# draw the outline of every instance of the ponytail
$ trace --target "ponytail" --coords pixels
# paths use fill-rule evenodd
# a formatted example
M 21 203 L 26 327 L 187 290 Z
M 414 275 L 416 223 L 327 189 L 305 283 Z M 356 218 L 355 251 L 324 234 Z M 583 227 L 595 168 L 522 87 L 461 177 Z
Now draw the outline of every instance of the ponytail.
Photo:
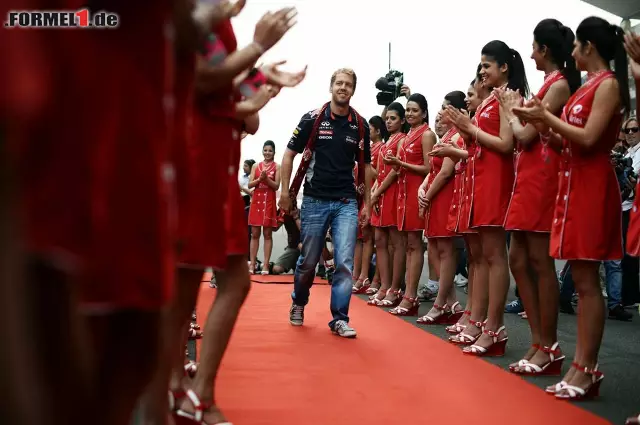
M 520 94 L 526 99 L 529 95 L 529 88 L 523 61 L 519 53 L 514 49 L 510 49 L 511 55 L 511 61 L 507 63 L 509 64 L 508 87 L 512 90 L 519 90 Z
M 616 25 L 611 25 L 611 30 L 613 31 L 615 40 L 614 47 L 615 45 L 614 58 L 614 69 L 620 92 L 621 103 L 624 108 L 625 114 L 629 114 L 631 110 L 630 101 L 630 96 L 628 74 L 628 63 L 627 54 L 624 47 L 624 32 L 622 28 Z
M 561 30 L 564 40 L 563 46 L 564 60 L 564 66 L 562 70 L 562 73 L 569 85 L 571 94 L 575 93 L 582 83 L 580 71 L 577 68 L 575 60 L 572 55 L 573 45 L 575 36 L 572 30 L 568 27 L 562 25 Z
M 624 46 L 624 31 L 619 26 L 613 25 L 601 18 L 597 17 L 588 17 L 581 22 L 576 31 L 576 38 L 584 45 L 587 43 L 594 45 L 600 57 L 609 65 L 613 60 L 615 75 L 619 86 L 620 102 L 627 115 L 630 111 L 630 99 L 628 75 L 628 63 L 627 56 Z

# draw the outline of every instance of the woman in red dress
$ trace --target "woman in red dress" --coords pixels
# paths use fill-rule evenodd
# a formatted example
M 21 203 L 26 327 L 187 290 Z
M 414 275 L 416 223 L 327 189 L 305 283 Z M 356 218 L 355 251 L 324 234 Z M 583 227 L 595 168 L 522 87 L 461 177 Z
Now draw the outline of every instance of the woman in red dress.
M 397 207 L 398 187 L 397 183 L 398 173 L 393 167 L 385 162 L 385 158 L 397 155 L 399 145 L 406 136 L 402 131 L 405 124 L 405 109 L 400 103 L 392 102 L 387 109 L 385 120 L 386 127 L 389 134 L 389 139 L 379 151 L 375 165 L 377 172 L 377 178 L 370 203 L 374 206 L 371 223 L 375 230 L 375 242 L 377 261 L 381 282 L 380 290 L 369 300 L 369 305 L 387 307 L 394 307 L 401 301 L 400 289 L 405 273 L 405 263 L 406 259 L 403 239 L 397 227 Z
M 428 120 L 428 106 L 426 98 L 422 94 L 414 93 L 408 99 L 405 115 L 406 120 L 410 127 L 408 134 L 399 145 L 397 156 L 388 156 L 383 159 L 385 163 L 394 167 L 398 175 L 398 192 L 397 215 L 398 231 L 402 234 L 405 244 L 402 248 L 406 250 L 406 291 L 399 305 L 388 311 L 392 314 L 402 316 L 414 316 L 418 314 L 419 302 L 417 298 L 417 289 L 424 262 L 422 235 L 425 223 L 418 204 L 418 190 L 430 168 L 428 154 L 436 143 L 436 135 L 429 129 Z
M 610 161 L 610 152 L 615 144 L 622 119 L 621 109 L 629 112 L 628 65 L 623 43 L 623 30 L 600 18 L 590 17 L 581 22 L 577 30 L 573 53 L 578 69 L 588 72 L 587 80 L 567 102 L 560 119 L 535 97 L 523 107 L 514 108 L 514 112 L 524 121 L 537 123 L 543 141 L 562 145 L 559 183 L 551 230 L 550 253 L 554 258 L 569 260 L 576 288 L 580 299 L 578 317 L 578 341 L 573 364 L 561 382 L 547 389 L 560 399 L 578 399 L 597 395 L 603 376 L 596 365 L 604 326 L 604 302 L 600 288 L 598 269 L 601 261 L 622 259 L 621 200 L 618 182 Z M 615 75 L 610 69 L 610 61 L 615 61 Z
M 513 148 L 513 135 L 505 115 L 500 110 L 497 98 L 493 92 L 477 110 L 475 117 L 478 125 L 473 125 L 469 117 L 451 107 L 446 110 L 460 130 L 472 135 L 476 148 L 470 163 L 471 188 L 470 193 L 470 227 L 475 228 L 479 231 L 482 247 L 482 255 L 489 268 L 489 299 L 487 321 L 481 333 L 475 326 L 465 332 L 478 339 L 474 344 L 464 349 L 464 353 L 474 355 L 503 355 L 508 337 L 503 323 L 504 307 L 509 286 L 509 275 L 506 245 L 506 233 L 503 227 L 514 179 Z M 483 78 L 483 83 L 489 87 L 496 88 L 507 87 L 521 92 L 524 96 L 528 95 L 528 87 L 523 63 L 520 54 L 501 41 L 495 40 L 485 45 L 482 52 L 480 72 Z M 480 295 L 476 286 L 476 295 Z
M 509 250 L 509 264 L 523 302 L 531 330 L 532 346 L 520 361 L 509 366 L 512 372 L 523 374 L 560 374 L 564 357 L 557 342 L 557 323 L 559 292 L 554 261 L 549 254 L 549 239 L 553 217 L 554 201 L 557 193 L 560 162 L 559 147 L 550 147 L 542 141 L 534 124 L 521 124 L 510 109 L 523 103 L 520 95 L 512 91 L 498 93 L 499 100 L 513 131 L 517 143 L 514 187 L 505 223 L 505 229 L 512 232 Z M 564 105 L 570 96 L 581 84 L 580 74 L 571 55 L 574 36 L 573 31 L 554 19 L 545 19 L 535 26 L 532 57 L 538 70 L 545 72 L 544 84 L 537 95 L 552 113 L 559 116 Z
M 467 303 L 463 314 L 457 323 L 446 328 L 447 332 L 451 334 L 449 341 L 458 345 L 471 345 L 477 340 L 477 332 L 470 331 L 471 336 L 464 331 L 471 323 L 477 330 L 482 328 L 486 315 L 488 300 L 488 265 L 482 256 L 482 249 L 479 236 L 477 231 L 468 227 L 469 223 L 471 180 L 467 172 L 469 158 L 475 154 L 475 146 L 472 142 L 471 135 L 458 131 L 464 140 L 465 148 L 459 149 L 450 145 L 444 145 L 431 152 L 435 156 L 447 156 L 457 161 L 454 194 L 448 220 L 447 229 L 462 235 L 465 241 L 468 257 L 468 267 L 469 275 Z M 472 81 L 467 93 L 466 103 L 472 119 L 475 124 L 475 112 L 480 105 L 489 95 L 489 91 L 482 83 L 479 72 L 482 67 L 478 66 L 476 73 L 476 78 Z M 449 124 L 448 114 L 444 114 L 444 121 Z
M 247 253 L 246 226 L 243 201 L 237 190 L 226 190 L 237 186 L 237 170 L 240 160 L 240 136 L 244 121 L 256 123 L 255 115 L 278 91 L 265 84 L 249 99 L 240 102 L 239 87 L 253 63 L 291 28 L 295 14 L 293 8 L 285 8 L 273 14 L 267 14 L 257 23 L 253 43 L 236 52 L 236 40 L 230 21 L 226 20 L 212 30 L 205 54 L 198 56 L 196 70 L 192 110 L 189 119 L 191 131 L 186 140 L 188 156 L 186 182 L 180 216 L 181 239 L 178 268 L 178 285 L 188 287 L 182 295 L 180 312 L 176 312 L 176 322 L 180 324 L 184 332 L 188 330 L 189 317 L 196 302 L 203 271 L 208 266 L 223 270 L 216 273 L 219 294 L 209 313 L 205 327 L 198 372 L 192 383 L 181 382 L 180 374 L 184 375 L 182 357 L 176 358 L 171 386 L 176 419 L 209 424 L 227 422 L 215 403 L 215 377 L 240 308 L 250 288 L 246 258 Z M 281 85 L 296 85 L 304 75 L 292 78 L 270 66 L 268 80 L 286 80 Z M 211 237 L 218 237 L 222 244 L 211 243 Z
M 454 277 L 457 264 L 454 243 L 455 232 L 447 230 L 449 212 L 453 199 L 455 187 L 454 177 L 456 164 L 453 159 L 446 157 L 430 156 L 430 172 L 423 182 L 418 192 L 420 208 L 426 212 L 425 221 L 425 235 L 428 239 L 433 264 L 438 273 L 440 283 L 437 297 L 431 310 L 424 316 L 419 318 L 417 322 L 423 324 L 453 324 L 462 316 L 463 311 L 456 299 L 454 284 Z M 455 128 L 445 121 L 440 124 L 446 132 L 439 143 L 435 145 L 434 150 L 445 144 L 452 145 L 460 149 L 464 149 L 464 141 Z M 457 91 L 447 94 L 442 105 L 442 109 L 449 105 L 461 110 L 465 108 L 465 93 Z
M 249 272 L 255 271 L 256 258 L 259 245 L 261 230 L 264 236 L 264 259 L 261 274 L 265 275 L 269 273 L 269 264 L 273 246 L 272 233 L 273 229 L 277 228 L 276 193 L 280 185 L 280 166 L 274 162 L 275 146 L 273 141 L 267 140 L 263 146 L 263 153 L 264 161 L 253 166 L 250 175 L 249 189 L 255 188 L 250 206 L 248 223 L 251 227 L 250 260 Z
M 373 284 L 369 283 L 369 272 L 374 246 L 373 228 L 369 222 L 363 226 L 359 226 L 359 240 L 356 247 L 356 252 L 354 256 L 354 278 L 356 281 L 353 287 L 353 294 L 374 294 L 380 287 L 378 268 L 376 266 L 376 271 Z M 372 194 L 375 189 L 375 183 L 377 180 L 376 162 L 381 148 L 385 145 L 388 135 L 385 124 L 380 116 L 374 116 L 369 121 L 370 135 L 371 143 L 370 150 L 371 154 L 372 184 Z

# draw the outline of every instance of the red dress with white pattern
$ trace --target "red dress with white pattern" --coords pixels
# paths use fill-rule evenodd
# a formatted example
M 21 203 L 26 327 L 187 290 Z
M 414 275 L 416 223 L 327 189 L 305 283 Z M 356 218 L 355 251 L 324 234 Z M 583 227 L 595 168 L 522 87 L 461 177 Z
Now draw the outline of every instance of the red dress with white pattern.
M 550 255 L 557 259 L 575 259 L 600 261 L 621 259 L 623 255 L 622 244 L 621 199 L 618 181 L 610 161 L 610 152 L 616 142 L 622 119 L 622 114 L 616 113 L 599 139 L 593 147 L 587 149 L 565 138 L 563 144 L 558 189 L 551 232 Z M 580 128 L 584 128 L 591 112 L 596 90 L 604 80 L 616 77 L 612 71 L 606 71 L 592 76 L 569 100 L 563 109 L 562 120 Z
M 235 119 L 235 104 L 238 99 L 230 82 L 228 85 L 209 95 L 195 94 L 193 98 L 193 111 L 189 124 L 190 133 L 187 138 L 187 159 L 185 193 L 179 195 L 181 202 L 179 213 L 180 233 L 180 245 L 178 263 L 183 265 L 204 267 L 208 266 L 223 270 L 226 266 L 227 253 L 226 245 L 229 241 L 227 234 L 226 218 L 228 209 L 225 202 L 230 192 L 239 192 L 228 188 L 237 187 L 237 181 L 231 186 L 231 180 L 237 180 L 231 162 L 235 145 L 239 147 L 241 126 Z M 237 46 L 231 23 L 227 20 L 218 25 L 213 31 L 223 43 L 228 53 L 235 51 Z M 213 238 L 224 243 L 211 243 Z M 245 245 L 247 244 L 246 233 L 246 220 L 245 225 Z
M 372 144 L 370 148 L 371 154 L 371 164 L 375 164 L 375 160 L 381 148 L 384 144 L 383 142 L 377 142 Z M 357 240 L 363 240 L 364 237 L 363 232 L 363 227 L 359 223 L 358 228 Z M 358 180 L 358 164 L 356 163 L 354 170 L 354 185 Z M 360 209 L 360 215 L 365 207 L 364 202 Z M 371 181 L 371 188 L 375 180 L 375 179 Z M 370 223 L 365 226 L 371 226 L 371 222 L 372 218 L 371 217 Z
M 482 227 L 486 226 L 503 227 L 512 191 L 514 178 L 514 171 L 513 152 L 503 154 L 482 146 L 475 141 L 476 148 L 469 165 L 471 190 L 470 195 L 470 227 Z M 478 107 L 475 116 L 478 128 L 483 131 L 494 136 L 499 136 L 500 130 L 500 117 L 498 100 L 493 93 Z
M 397 183 L 398 187 L 397 216 L 398 230 L 403 231 L 423 231 L 425 224 L 424 217 L 420 216 L 418 197 L 418 190 L 423 181 L 425 176 L 415 173 L 401 166 L 398 171 L 398 179 Z M 424 161 L 422 145 L 422 137 L 425 132 L 429 130 L 429 126 L 425 123 L 416 128 L 412 128 L 407 135 L 404 141 L 398 148 L 398 159 L 403 162 L 414 165 L 424 165 Z
M 260 227 L 270 227 L 277 228 L 276 211 L 276 191 L 268 186 L 266 182 L 259 182 L 254 191 L 251 202 L 249 214 L 249 225 Z M 269 179 L 275 181 L 276 169 L 276 163 L 272 161 L 269 164 L 262 162 L 256 167 L 253 179 L 258 179 L 263 171 L 265 171 Z
M 379 198 L 376 213 L 376 208 L 372 208 L 371 225 L 374 227 L 397 227 L 397 196 L 398 186 L 395 180 Z M 393 167 L 384 163 L 383 158 L 390 155 L 397 156 L 398 149 L 398 145 L 406 135 L 403 133 L 396 133 L 384 144 L 380 146 L 374 163 L 377 171 L 377 183 L 379 187 L 384 181 L 393 168 Z
M 469 160 L 475 153 L 476 145 L 473 143 L 468 143 L 460 137 L 459 141 L 461 141 L 468 153 L 468 157 L 457 162 L 455 169 L 454 194 L 449 214 L 447 226 L 447 230 L 462 234 L 477 233 L 477 231 L 469 228 L 470 214 L 470 202 L 471 182 L 469 170 Z M 476 125 L 475 117 L 472 117 L 472 123 Z
M 431 201 L 425 217 L 425 234 L 427 238 L 455 237 L 456 233 L 447 229 L 450 209 L 452 205 L 455 187 L 455 177 L 449 179 Z M 429 173 L 428 186 L 432 184 L 442 167 L 444 159 L 440 157 L 430 157 L 431 168 Z M 458 134 L 455 128 L 451 128 L 443 137 L 441 143 L 444 144 L 451 144 L 454 137 Z M 462 138 L 458 136 L 455 146 L 459 148 L 463 146 Z
M 525 146 L 518 144 L 515 160 L 515 181 L 505 223 L 505 229 L 517 231 L 540 232 L 550 232 L 558 185 L 558 172 L 560 165 L 560 155 L 555 150 L 550 148 L 537 137 Z M 554 71 L 545 77 L 544 84 L 536 96 L 542 100 L 552 85 L 557 82 L 565 79 L 561 71 Z

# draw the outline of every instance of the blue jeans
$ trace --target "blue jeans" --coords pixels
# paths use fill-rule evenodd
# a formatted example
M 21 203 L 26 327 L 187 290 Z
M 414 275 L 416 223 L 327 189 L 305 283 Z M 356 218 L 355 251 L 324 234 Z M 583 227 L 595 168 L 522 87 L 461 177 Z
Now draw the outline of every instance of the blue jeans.
M 349 321 L 348 313 L 352 290 L 353 257 L 356 243 L 358 219 L 358 207 L 355 199 L 346 201 L 334 200 L 325 200 L 304 196 L 300 210 L 302 250 L 297 262 L 294 277 L 294 289 L 292 295 L 293 302 L 297 305 L 304 306 L 308 303 L 311 288 L 315 275 L 315 269 L 321 256 L 328 228 L 331 227 L 332 241 L 334 249 L 334 256 L 335 270 L 332 283 L 330 307 L 333 319 L 328 325 L 332 328 L 338 320 Z
M 604 261 L 605 275 L 605 283 L 607 295 L 607 304 L 609 309 L 611 309 L 622 304 L 622 275 L 621 260 L 612 260 L 610 261 Z M 568 263 L 566 265 L 566 271 L 562 280 L 560 298 L 567 301 L 570 301 L 575 291 L 570 267 Z

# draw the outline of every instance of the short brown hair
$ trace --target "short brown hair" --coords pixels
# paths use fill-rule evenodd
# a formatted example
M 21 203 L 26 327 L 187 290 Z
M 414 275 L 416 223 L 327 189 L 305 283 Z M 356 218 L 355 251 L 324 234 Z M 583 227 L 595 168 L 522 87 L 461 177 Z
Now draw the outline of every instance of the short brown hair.
M 357 77 L 353 69 L 349 68 L 340 68 L 333 73 L 331 79 L 331 86 L 333 85 L 336 79 L 338 74 L 344 74 L 348 75 L 352 78 L 353 82 L 353 88 L 355 92 L 355 90 L 357 83 Z

